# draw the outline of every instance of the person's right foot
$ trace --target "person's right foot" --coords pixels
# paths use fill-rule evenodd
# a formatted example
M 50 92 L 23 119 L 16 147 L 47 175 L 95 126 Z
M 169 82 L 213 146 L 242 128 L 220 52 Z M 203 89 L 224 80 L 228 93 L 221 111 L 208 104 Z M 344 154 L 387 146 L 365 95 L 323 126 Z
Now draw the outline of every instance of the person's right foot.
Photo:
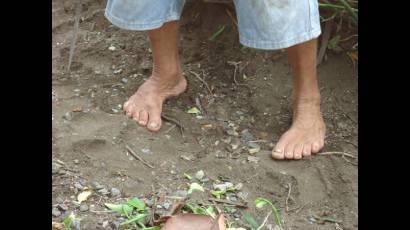
M 187 86 L 187 82 L 181 71 L 178 71 L 177 74 L 161 74 L 161 76 L 155 73 L 147 80 L 142 84 L 134 95 L 130 97 L 128 101 L 124 103 L 123 109 L 128 117 L 132 118 L 142 126 L 146 126 L 151 131 L 158 131 L 161 126 L 161 120 L 162 104 L 167 98 L 179 95 L 185 91 Z

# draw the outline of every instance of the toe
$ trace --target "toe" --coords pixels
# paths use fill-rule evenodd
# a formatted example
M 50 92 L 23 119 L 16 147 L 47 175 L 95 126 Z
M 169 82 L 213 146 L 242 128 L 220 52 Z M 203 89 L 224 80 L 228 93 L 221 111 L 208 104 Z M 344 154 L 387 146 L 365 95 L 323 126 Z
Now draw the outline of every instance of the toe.
M 272 157 L 275 159 L 281 160 L 285 158 L 284 153 L 284 146 L 280 140 L 277 145 L 276 145 L 272 151 Z
M 310 156 L 311 154 L 311 144 L 304 144 L 302 155 L 305 157 Z
M 141 110 L 139 113 L 139 118 L 138 123 L 143 126 L 146 126 L 148 121 L 148 112 L 145 110 Z
M 294 153 L 295 145 L 293 144 L 288 144 L 285 149 L 285 158 L 288 159 L 293 159 L 294 157 Z
M 150 131 L 158 131 L 160 129 L 161 125 L 161 111 L 158 109 L 154 109 L 150 111 L 149 112 L 149 121 L 147 127 Z
M 311 152 L 314 154 L 318 153 L 320 151 L 321 147 L 319 142 L 315 142 L 312 144 L 312 148 Z
M 300 159 L 302 158 L 303 146 L 302 144 L 297 144 L 299 145 L 296 145 L 294 152 L 294 159 Z

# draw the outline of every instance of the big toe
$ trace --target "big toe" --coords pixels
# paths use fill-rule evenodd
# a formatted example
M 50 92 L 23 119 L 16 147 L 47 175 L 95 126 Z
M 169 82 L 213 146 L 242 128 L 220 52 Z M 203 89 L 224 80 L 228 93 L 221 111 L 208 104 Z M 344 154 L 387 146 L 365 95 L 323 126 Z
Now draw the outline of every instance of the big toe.
M 285 159 L 285 154 L 284 150 L 285 144 L 284 145 L 283 141 L 279 141 L 277 145 L 276 145 L 272 151 L 272 156 L 274 159 L 281 160 Z

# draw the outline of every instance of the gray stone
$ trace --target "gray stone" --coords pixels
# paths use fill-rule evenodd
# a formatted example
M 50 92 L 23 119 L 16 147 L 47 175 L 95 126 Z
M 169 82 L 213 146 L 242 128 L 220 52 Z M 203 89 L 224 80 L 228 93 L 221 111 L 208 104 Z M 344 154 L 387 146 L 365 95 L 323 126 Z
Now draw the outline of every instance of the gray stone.
M 83 186 L 78 182 L 75 182 L 74 185 L 74 187 L 78 189 L 79 190 L 83 190 Z
M 116 196 L 120 195 L 121 193 L 121 191 L 117 188 L 113 188 L 115 187 L 111 188 L 111 196 L 115 197 Z
M 64 204 L 58 204 L 57 208 L 58 206 L 58 210 L 59 209 L 63 211 L 67 211 L 68 210 L 68 206 Z
M 120 222 L 118 221 L 114 221 L 111 223 L 111 227 L 114 229 L 119 229 L 120 226 Z
M 241 133 L 241 137 L 243 141 L 247 142 L 256 140 L 255 136 L 251 133 L 250 133 L 248 129 L 244 129 Z
M 171 204 L 169 203 L 164 203 L 162 206 L 166 209 L 168 210 L 170 208 Z
M 77 159 L 76 158 L 73 162 L 76 164 L 79 164 L 79 160 Z
M 63 119 L 68 120 L 66 121 L 71 121 L 72 119 L 72 113 L 70 112 L 68 112 L 63 115 Z
M 223 190 L 227 190 L 225 189 L 233 187 L 233 184 L 230 182 L 226 182 L 222 184 L 215 184 L 213 185 L 214 189 L 217 189 L 222 191 Z
M 98 225 L 102 225 L 103 224 L 103 220 L 101 219 L 100 218 L 97 222 Z
M 98 194 L 99 193 L 103 195 L 108 195 L 110 192 L 105 188 L 98 190 Z
M 94 190 L 99 190 L 104 188 L 104 186 L 103 186 L 97 182 L 95 182 L 95 181 L 91 183 L 92 188 L 96 189 Z
M 55 217 L 57 217 L 61 215 L 61 213 L 57 208 L 53 208 L 52 211 L 52 215 Z
M 198 171 L 195 175 L 196 179 L 201 180 L 202 180 L 205 175 L 203 170 Z
M 80 208 L 80 211 L 84 212 L 88 210 L 89 209 L 88 205 L 84 204 L 81 204 L 79 210 Z
M 128 79 L 124 78 L 123 79 L 122 77 L 121 82 L 125 84 L 128 82 Z
M 52 174 L 57 174 L 61 168 L 62 166 L 59 164 L 55 162 L 52 162 Z
M 188 192 L 185 190 L 178 190 L 173 194 L 178 197 L 183 197 L 184 198 L 188 196 Z

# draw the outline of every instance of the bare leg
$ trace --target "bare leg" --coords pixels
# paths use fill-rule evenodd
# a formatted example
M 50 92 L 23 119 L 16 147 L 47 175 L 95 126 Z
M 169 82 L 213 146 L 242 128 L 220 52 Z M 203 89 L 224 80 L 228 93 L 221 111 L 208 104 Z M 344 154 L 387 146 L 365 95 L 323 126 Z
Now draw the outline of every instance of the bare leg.
M 178 48 L 178 42 L 179 38 L 178 33 L 178 26 L 175 20 L 164 24 L 162 27 L 148 32 L 153 56 L 153 70 L 151 75 L 147 81 L 142 84 L 134 95 L 130 97 L 128 101 L 124 103 L 124 110 L 128 117 L 132 118 L 140 124 L 140 125 L 145 126 L 151 131 L 158 131 L 161 126 L 161 119 L 162 105 L 166 98 L 178 95 L 185 91 L 187 84 L 186 79 L 183 77 L 179 59 Z
M 272 152 L 272 156 L 276 159 L 300 159 L 304 156 L 308 156 L 318 152 L 324 145 L 325 130 L 326 130 L 320 110 L 320 94 L 317 82 L 316 73 L 316 64 L 317 40 L 316 39 L 288 48 L 287 51 L 290 64 L 292 68 L 294 89 L 293 92 L 293 121 L 289 130 L 283 134 Z

